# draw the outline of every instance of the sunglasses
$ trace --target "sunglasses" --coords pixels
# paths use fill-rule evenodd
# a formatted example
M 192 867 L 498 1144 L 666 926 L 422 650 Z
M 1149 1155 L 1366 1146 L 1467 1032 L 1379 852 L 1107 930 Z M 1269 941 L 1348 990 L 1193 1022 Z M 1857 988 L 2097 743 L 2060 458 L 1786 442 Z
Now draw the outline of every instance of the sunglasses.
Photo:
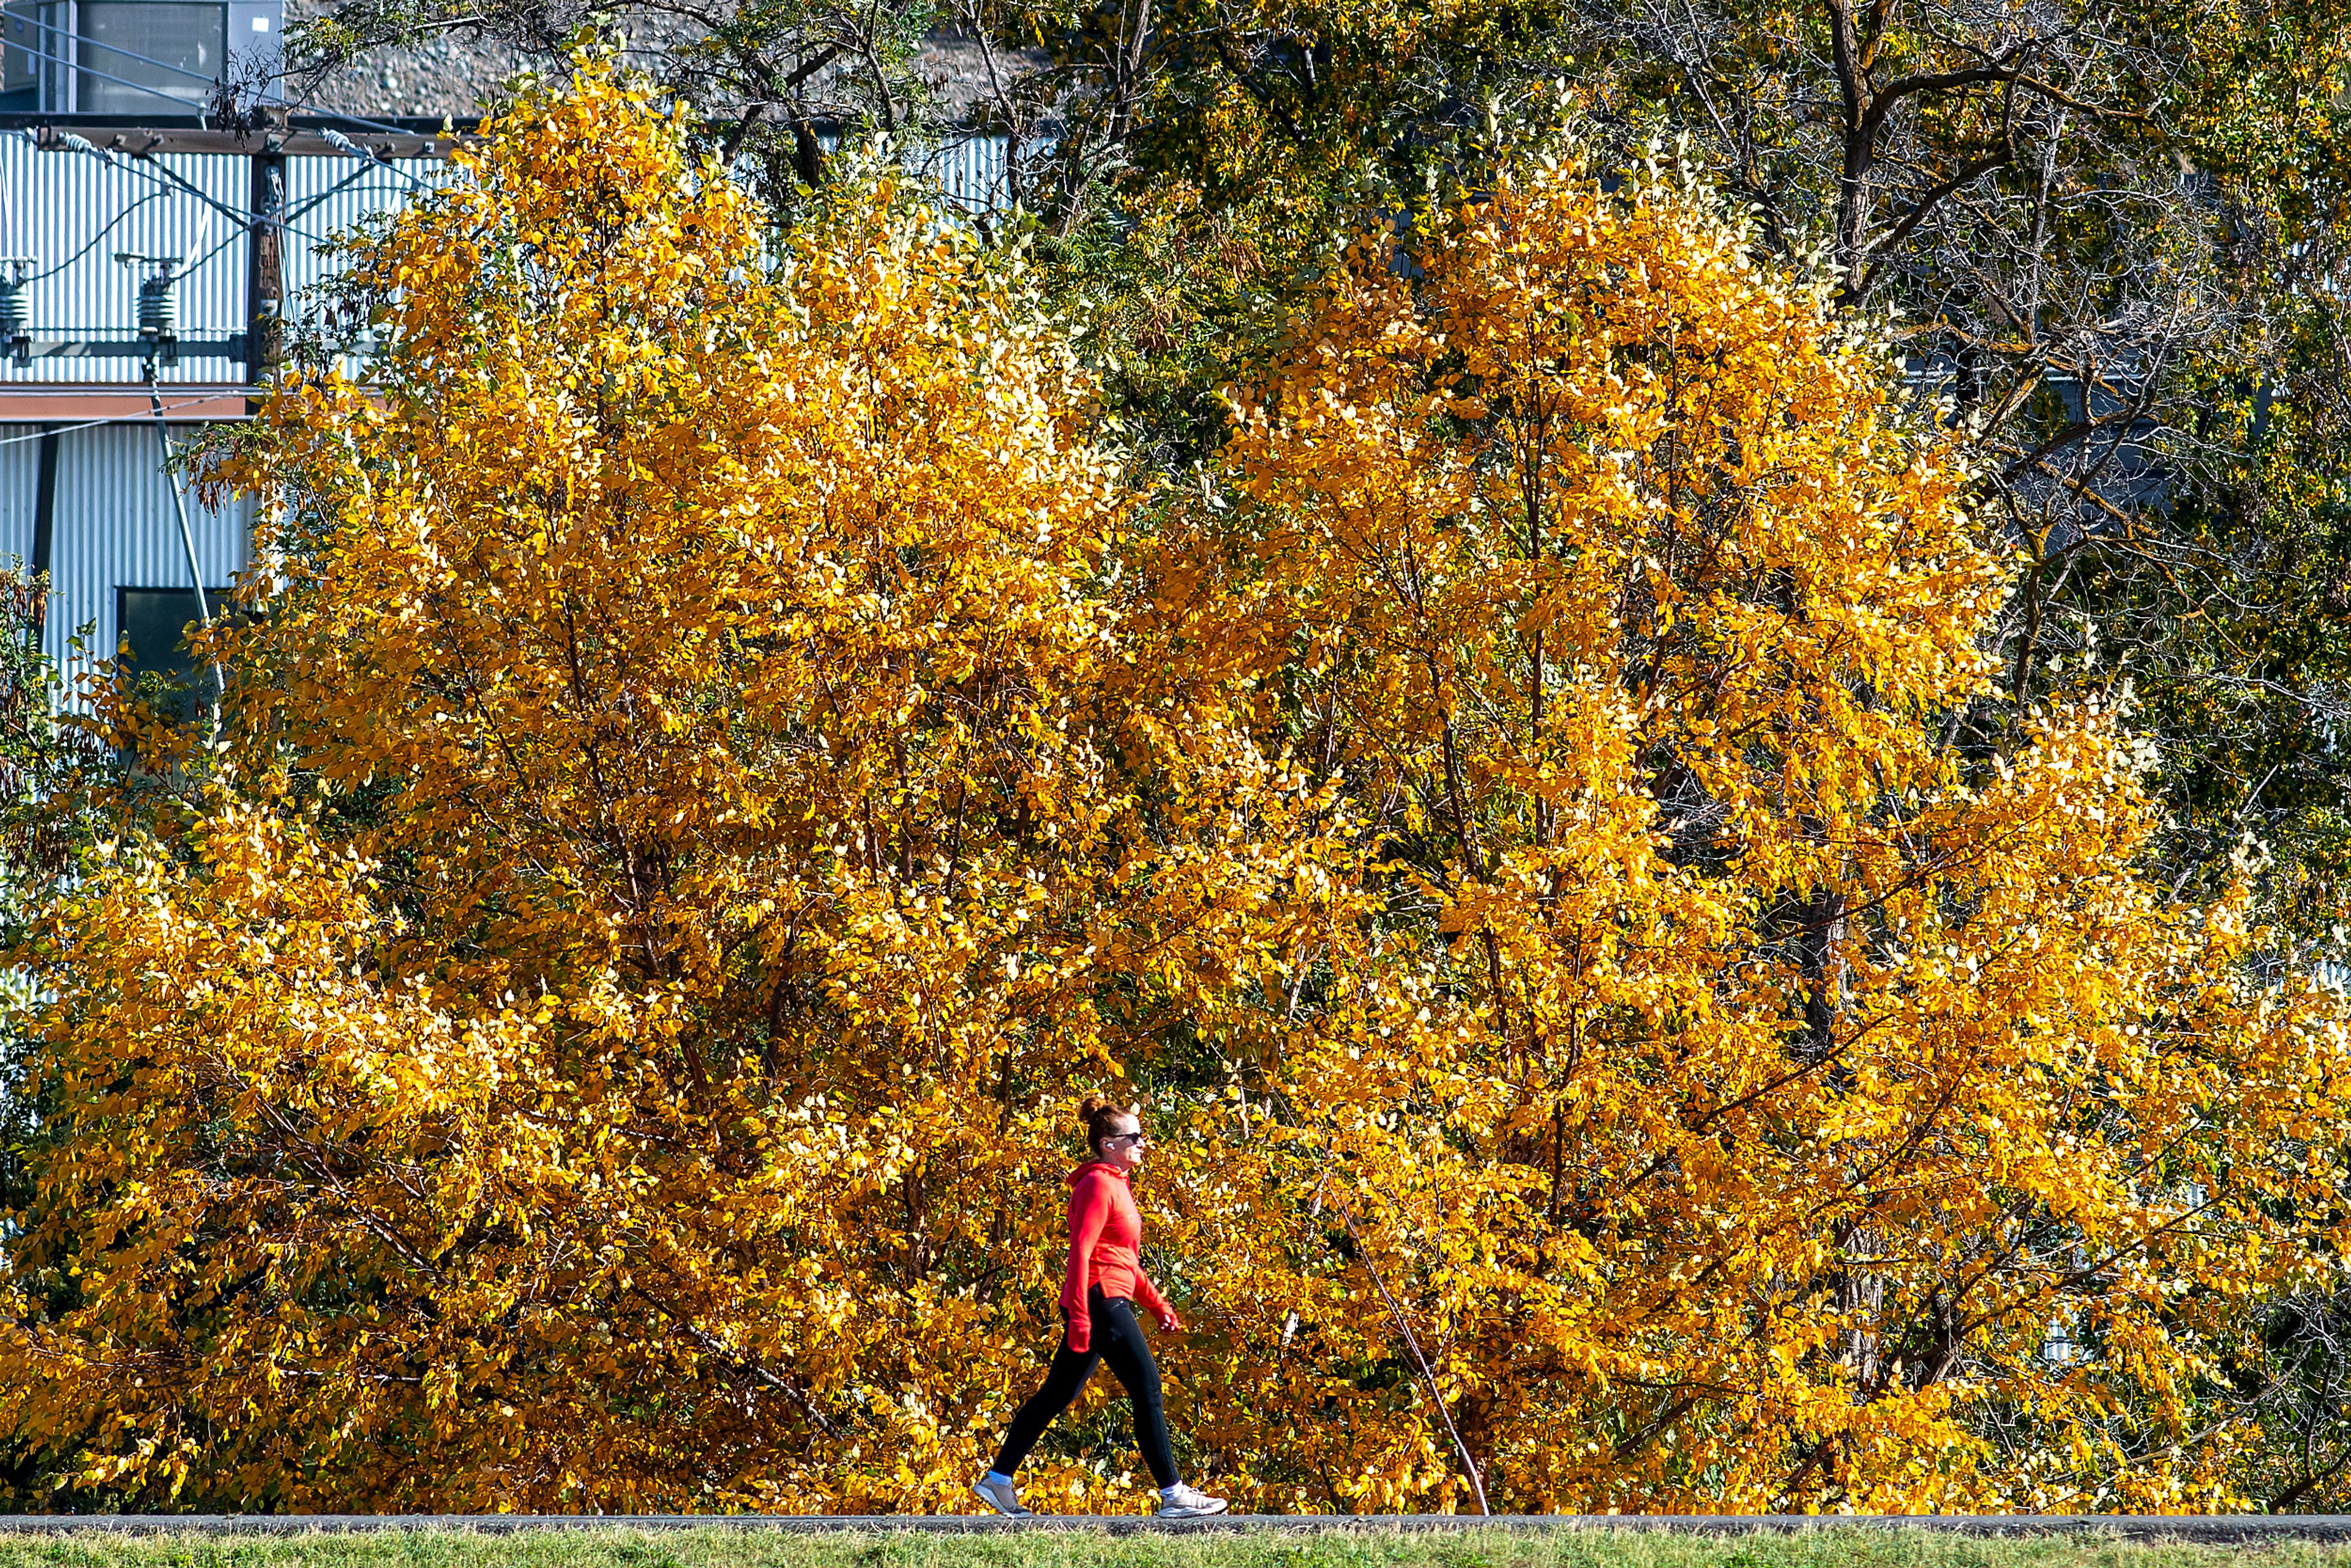
M 1105 1136 L 1102 1141 L 1105 1145 L 1147 1145 L 1149 1141 L 1146 1134 L 1139 1132 L 1130 1134 L 1115 1134 Z

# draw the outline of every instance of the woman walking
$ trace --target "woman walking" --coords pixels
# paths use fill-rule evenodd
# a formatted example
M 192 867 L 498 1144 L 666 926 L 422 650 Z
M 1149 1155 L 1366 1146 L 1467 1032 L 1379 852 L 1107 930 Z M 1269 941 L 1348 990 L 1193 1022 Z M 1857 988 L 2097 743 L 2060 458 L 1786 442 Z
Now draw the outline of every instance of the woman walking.
M 1059 1303 L 1067 1323 L 1042 1386 L 1019 1410 L 993 1466 L 973 1488 L 999 1514 L 1025 1516 L 1012 1477 L 1049 1424 L 1077 1396 L 1100 1362 L 1106 1359 L 1133 1402 L 1136 1438 L 1160 1491 L 1159 1517 L 1186 1518 L 1221 1513 L 1228 1504 L 1183 1483 L 1176 1470 L 1165 1422 L 1159 1371 L 1132 1307 L 1139 1299 L 1165 1333 L 1180 1332 L 1181 1322 L 1139 1266 L 1141 1219 L 1129 1188 L 1129 1175 L 1142 1165 L 1148 1142 L 1135 1113 L 1092 1093 L 1080 1106 L 1092 1156 L 1070 1175 L 1070 1249 Z

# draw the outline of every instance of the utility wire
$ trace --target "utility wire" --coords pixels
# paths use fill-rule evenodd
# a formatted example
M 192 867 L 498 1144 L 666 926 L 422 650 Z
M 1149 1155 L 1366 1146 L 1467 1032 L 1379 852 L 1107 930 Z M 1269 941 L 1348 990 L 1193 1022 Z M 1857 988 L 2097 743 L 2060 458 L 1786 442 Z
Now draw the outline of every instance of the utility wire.
M 75 72 L 163 99 L 183 110 L 193 107 L 189 100 L 155 86 L 115 76 L 27 43 L 18 42 L 7 46 Z M 64 31 L 57 24 L 37 23 L 37 26 L 45 31 Z M 159 61 L 148 61 L 168 70 L 182 69 Z M 200 122 L 206 119 L 200 108 L 196 110 Z M 201 78 L 209 82 L 214 78 Z
M 330 237 L 295 225 L 290 219 L 318 207 L 379 170 L 407 181 L 414 189 L 430 193 L 437 187 L 411 174 L 329 129 L 321 132 L 329 144 L 361 162 L 362 167 L 281 217 L 249 212 L 224 204 L 166 165 L 146 157 L 127 164 L 110 150 L 100 148 L 73 131 L 62 131 L 59 139 L 68 150 L 94 156 L 110 164 L 147 178 L 167 180 L 218 214 L 228 216 L 242 227 L 256 223 L 271 225 L 319 246 L 331 243 Z M 168 193 L 159 189 L 141 203 Z
M 69 131 L 60 134 L 67 149 L 94 156 L 111 167 L 122 167 L 157 183 L 159 187 L 120 211 L 69 258 L 25 281 L 51 277 L 78 261 L 112 230 L 147 203 L 171 193 L 159 183 L 164 181 L 199 201 L 214 215 L 229 217 L 237 227 L 183 270 L 186 277 L 208 264 L 253 225 L 266 224 L 320 246 L 330 242 L 326 237 L 296 226 L 287 217 L 245 211 L 219 201 L 167 165 L 151 158 L 140 158 L 134 165 L 124 164 L 116 154 Z M 339 152 L 361 162 L 362 169 L 306 203 L 293 215 L 308 212 L 358 182 L 369 169 L 381 168 L 423 193 L 436 188 L 328 127 L 321 137 Z M 38 46 L 19 41 L 10 46 L 46 62 L 187 108 L 189 100 L 164 89 L 108 73 Z M 99 39 L 77 40 L 163 71 L 212 85 L 219 79 Z M 357 126 L 401 135 L 414 134 L 398 126 L 328 110 L 323 115 Z M 37 16 L 31 19 L 37 33 L 72 37 L 62 25 L 47 22 Z M 199 125 L 208 124 L 208 118 L 198 109 Z M 0 440 L 1 446 L 26 437 Z
M 227 204 L 193 184 L 173 170 L 150 158 L 127 162 L 110 150 L 100 148 L 74 131 L 67 131 L 59 133 L 60 143 L 71 151 L 98 158 L 102 163 L 148 179 L 175 184 L 210 208 L 234 217 L 240 225 L 256 220 L 256 216 Z M 25 133 L 29 139 L 36 134 L 28 131 Z
M 86 47 L 93 47 L 158 69 L 195 79 L 208 86 L 216 85 L 220 78 L 137 52 L 119 45 L 75 32 L 63 24 L 44 20 L 37 14 L 31 17 L 34 27 L 41 33 L 56 33 L 77 41 Z M 81 69 L 78 61 L 70 63 L 59 61 L 69 68 Z M 174 99 L 183 103 L 191 100 Z
M 123 208 L 97 231 L 86 244 L 71 256 L 43 271 L 28 276 L 24 281 L 28 284 L 50 277 L 78 262 L 103 240 L 116 227 L 144 206 L 170 193 L 162 190 L 152 191 Z
M 322 128 L 320 133 L 323 140 L 341 152 L 381 167 L 405 181 L 414 189 L 429 192 L 434 188 L 408 172 L 398 168 L 380 155 L 359 146 L 345 136 L 330 128 Z
M 243 236 L 240 231 L 232 230 L 201 257 L 188 262 L 178 276 L 183 279 L 194 276 L 198 271 Z
M 295 226 L 283 218 L 261 213 L 253 213 L 221 202 L 165 165 L 145 157 L 127 162 L 109 150 L 100 148 L 73 131 L 61 132 L 60 142 L 71 151 L 90 155 L 130 174 L 173 185 L 242 227 L 256 224 L 274 226 L 318 245 L 329 243 L 326 237 Z M 159 188 L 153 194 L 162 195 L 173 193 L 169 188 Z M 329 196 L 344 187 L 339 186 L 326 193 Z M 307 212 L 315 202 L 304 207 Z
M 50 277 L 78 261 L 99 244 L 114 226 L 141 205 L 172 193 L 166 190 L 152 193 L 120 213 L 69 258 L 38 274 L 30 275 L 24 281 L 28 284 Z M 178 276 L 188 278 L 246 235 L 240 226 L 230 231 L 201 256 L 188 262 Z M 322 246 L 332 243 L 331 238 L 285 224 L 279 224 L 287 232 Z
M 247 213 L 224 204 L 167 166 L 143 158 L 141 172 L 162 175 L 216 212 L 229 216 L 239 224 L 269 223 L 318 245 L 329 243 L 324 237 L 297 228 L 286 218 Z M 393 174 L 419 192 L 431 192 L 436 187 L 400 168 L 381 154 L 360 147 L 331 128 L 322 128 L 321 138 L 341 153 Z M 66 69 L 77 70 L 184 106 L 188 100 L 151 84 L 139 83 L 89 68 L 45 48 L 20 43 L 10 46 Z M 82 40 L 141 63 L 211 85 L 218 79 L 115 45 L 97 40 Z M 96 156 L 111 166 L 119 162 L 115 154 L 68 131 L 59 138 L 68 149 Z M 413 134 L 394 125 L 329 110 L 325 115 L 354 125 L 397 134 Z M 357 174 L 309 201 L 293 215 L 306 212 L 355 183 Z M 34 26 L 40 34 L 68 34 L 63 26 L 34 17 Z
M 189 517 L 185 494 L 175 470 L 174 455 L 170 441 L 154 361 L 148 361 L 145 377 L 153 412 L 153 428 L 162 460 L 161 474 L 172 500 L 201 626 L 207 634 L 214 625 Z M 215 654 L 209 661 L 217 694 L 225 699 L 225 674 Z M 217 735 L 217 712 L 214 722 Z
M 40 440 L 47 436 L 72 433 L 114 424 L 146 423 L 152 416 L 148 414 L 126 414 L 59 426 L 48 426 L 27 434 L 0 437 L 0 446 Z M 197 398 L 163 405 L 163 412 L 168 413 L 225 399 L 250 394 L 255 389 L 247 387 L 235 387 Z M 209 423 L 243 422 L 250 419 L 249 414 L 209 416 L 203 423 Z M 75 395 L 87 395 L 87 387 L 73 388 Z
M 373 155 L 369 154 L 363 165 L 340 180 L 327 190 L 287 210 L 287 217 L 289 221 L 308 213 L 378 172 Z M 436 187 L 416 182 L 403 172 L 386 163 L 385 171 L 419 183 L 419 189 L 433 190 Z M 330 141 L 339 139 L 332 131 L 324 132 Z
M 235 220 L 235 225 L 210 250 L 186 263 L 180 276 L 191 277 L 246 234 L 248 225 L 256 222 L 274 225 L 286 234 L 307 241 L 314 247 L 332 244 L 332 238 L 284 219 L 225 207 L 166 168 L 151 166 L 142 159 L 138 166 L 127 167 L 125 172 L 151 177 L 159 172 L 213 208 L 208 224 L 224 212 Z M 160 185 L 120 211 L 69 257 L 23 280 L 27 284 L 49 278 L 79 262 L 120 224 L 149 204 L 174 193 Z M 292 211 L 298 214 L 310 211 L 376 172 L 375 161 L 370 159 L 365 165 Z M 70 150 L 89 152 L 112 162 L 106 152 L 68 132 L 65 139 Z
M 127 58 L 212 86 L 218 85 L 220 78 L 99 40 L 85 38 L 81 40 Z M 317 118 L 331 119 L 366 130 L 403 136 L 423 134 L 413 130 L 343 111 L 306 106 L 303 111 Z M 153 93 L 183 107 L 191 107 L 191 101 L 148 84 L 138 84 L 92 70 L 89 72 L 107 80 Z M 77 63 L 26 45 L 10 45 L 70 69 L 87 69 Z M 33 23 L 37 29 L 79 38 L 61 24 L 42 21 L 36 16 Z

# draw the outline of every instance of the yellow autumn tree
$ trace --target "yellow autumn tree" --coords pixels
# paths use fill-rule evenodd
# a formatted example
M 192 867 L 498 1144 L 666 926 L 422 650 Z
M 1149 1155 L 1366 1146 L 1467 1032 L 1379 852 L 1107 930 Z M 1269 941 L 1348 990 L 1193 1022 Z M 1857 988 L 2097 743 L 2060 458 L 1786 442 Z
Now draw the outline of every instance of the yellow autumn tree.
M 384 350 L 368 388 L 325 374 L 286 387 L 217 477 L 266 501 L 248 616 L 216 638 L 227 685 L 217 737 L 110 714 L 153 765 L 30 949 L 37 1190 L 5 1232 L 0 1430 L 93 1497 L 141 1506 L 492 1510 L 956 1510 L 1051 1342 L 1071 1102 L 1122 1076 L 1148 1091 L 1147 1260 L 1190 1326 L 1165 1353 L 1187 1468 L 1256 1509 L 1853 1508 L 2221 1506 L 2239 1432 L 2208 1393 L 2264 1293 L 2334 1267 L 2346 1079 L 2339 1000 L 2271 970 L 2243 902 L 2181 908 L 2132 869 L 2151 826 L 2126 729 L 2085 694 L 2007 757 L 1966 743 L 2004 577 L 1955 437 L 1912 415 L 1887 355 L 1838 333 L 1814 287 L 1763 270 L 1703 193 L 1528 169 L 1413 248 L 1380 235 L 1336 272 L 1266 384 L 1239 390 L 1227 464 L 1196 489 L 1136 495 L 1096 437 L 1086 382 L 1017 263 L 981 252 L 885 177 L 844 182 L 799 227 L 778 231 L 635 86 L 590 61 L 569 89 L 532 93 L 357 261 Z M 1030 1461 L 1029 1497 L 1052 1511 L 1136 1507 L 1116 1416 Z
M 219 481 L 265 497 L 251 618 L 216 644 L 229 680 L 219 742 L 170 757 L 185 795 L 131 819 L 27 956 L 50 999 L 32 1023 L 45 1130 L 37 1197 L 11 1237 L 0 1418 L 82 1487 L 140 1505 L 407 1510 L 925 1509 L 963 1494 L 1051 1345 L 1069 1104 L 1150 1040 L 1172 975 L 1187 987 L 1248 952 L 1280 860 L 1312 840 L 1282 825 L 1290 791 L 1226 716 L 1140 710 L 1126 695 L 1117 554 L 1129 499 L 1085 426 L 1086 387 L 1015 267 L 990 262 L 886 179 L 844 183 L 832 209 L 784 235 L 642 90 L 590 61 L 571 89 L 529 94 L 356 262 L 384 348 L 368 387 L 325 375 L 283 390 Z M 1135 1493 L 1117 1474 L 1064 1466 L 1067 1500 L 1094 1507 Z
M 1986 753 L 1959 720 L 1991 694 L 1984 641 L 2005 586 L 1997 532 L 1970 515 L 1964 442 L 1912 401 L 1887 350 L 1839 330 L 1818 282 L 1772 274 L 1706 193 L 1639 179 L 1614 195 L 1570 167 L 1525 168 L 1413 246 L 1378 235 L 1339 270 L 1266 385 L 1237 393 L 1230 504 L 1166 546 L 1160 588 L 1166 623 L 1267 694 L 1259 723 L 1346 791 L 1357 833 L 1328 913 L 1208 1025 L 1231 1080 L 1185 1206 L 1183 1245 L 1245 1343 L 1219 1440 L 1261 1465 L 1268 1504 L 1383 1511 L 1475 1506 L 1474 1474 L 1496 1511 L 2194 1510 L 2231 1506 L 2231 1456 L 2246 1433 L 2210 1396 L 2269 1293 L 2337 1267 L 2347 1057 L 2340 996 L 2267 968 L 2244 902 L 2184 908 L 2135 869 L 2155 823 L 2127 729 L 2095 693 L 2033 716 L 2021 754 Z

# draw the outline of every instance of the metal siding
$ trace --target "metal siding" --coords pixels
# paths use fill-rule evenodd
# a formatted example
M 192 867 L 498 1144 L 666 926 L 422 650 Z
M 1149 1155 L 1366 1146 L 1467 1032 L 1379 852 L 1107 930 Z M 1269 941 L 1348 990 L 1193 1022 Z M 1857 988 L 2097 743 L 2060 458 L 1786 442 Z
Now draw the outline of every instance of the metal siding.
M 247 244 L 244 225 L 125 156 L 110 164 L 85 153 L 39 152 L 26 136 L 0 136 L 0 254 L 37 259 L 26 294 L 33 338 L 136 340 L 136 275 L 113 258 L 115 253 L 176 254 L 194 258 L 178 290 L 180 333 L 184 338 L 229 336 L 243 329 Z M 233 210 L 244 211 L 250 194 L 250 160 L 235 156 L 165 155 L 153 160 Z M 136 382 L 142 373 L 138 359 L 40 359 L 24 368 L 0 358 L 0 382 Z M 188 356 L 158 372 L 166 382 L 235 380 L 243 368 L 232 360 Z
M 286 292 L 284 308 L 290 322 L 315 319 L 325 304 L 316 290 L 349 266 L 349 256 L 330 253 L 332 246 L 371 226 L 371 220 L 393 214 L 420 192 L 402 172 L 429 186 L 447 181 L 455 172 L 446 164 L 424 160 L 403 161 L 394 169 L 346 157 L 289 157 L 287 169 L 287 232 L 284 250 Z M 365 360 L 352 355 L 338 361 L 342 374 L 357 379 L 365 375 Z
M 244 227 L 120 159 L 110 166 L 85 154 L 37 152 L 25 138 L 0 138 L 0 254 L 37 256 L 42 275 L 27 289 L 34 336 L 136 340 L 134 276 L 111 258 L 116 250 L 194 254 L 201 259 L 181 286 L 180 321 L 184 337 L 226 335 L 242 329 L 246 244 Z M 89 626 L 80 666 L 113 654 L 119 587 L 184 588 L 187 568 L 151 423 L 135 421 L 61 432 L 53 533 L 48 652 L 66 665 L 76 632 Z M 318 247 L 377 214 L 396 210 L 415 190 L 400 173 L 345 158 L 289 158 L 286 191 L 291 217 L 286 255 L 288 308 L 298 313 L 316 307 L 304 294 L 329 277 L 333 264 Z M 36 425 L 0 426 L 0 555 L 30 553 L 39 441 Z M 1004 137 L 977 137 L 939 150 L 926 172 L 956 204 L 987 209 L 1003 203 Z M 189 497 L 189 516 L 207 587 L 226 585 L 249 559 L 249 503 L 206 509 Z M 241 211 L 249 193 L 250 160 L 241 157 L 172 156 L 162 161 L 224 204 Z M 137 379 L 138 361 L 48 360 L 25 369 L 0 363 L 0 382 L 116 382 Z M 235 373 L 228 362 L 191 358 L 161 371 L 166 382 L 219 382 Z M 433 181 L 448 178 L 446 166 L 406 163 L 407 172 Z M 174 425 L 175 446 L 195 431 Z
M 37 490 L 40 427 L 37 425 L 0 425 L 0 559 L 10 559 L 28 569 L 33 547 Z
M 1009 137 L 1001 133 L 981 133 L 958 141 L 944 142 L 928 150 L 901 147 L 899 154 L 900 166 L 918 180 L 931 183 L 953 209 L 966 213 L 999 211 L 1009 205 L 1007 168 Z M 818 142 L 826 154 L 839 154 L 845 140 L 837 132 L 819 132 Z M 737 165 L 732 175 L 747 191 L 757 183 L 758 171 L 747 165 Z
M 425 160 L 403 161 L 396 170 L 348 158 L 297 157 L 287 160 L 287 235 L 284 254 L 288 312 L 302 310 L 301 293 L 340 271 L 342 259 L 320 254 L 323 246 L 342 235 L 357 232 L 371 217 L 395 212 L 417 192 L 403 172 L 427 184 L 436 184 L 451 176 L 446 165 Z
M 117 252 L 181 255 L 193 258 L 177 290 L 183 338 L 225 338 L 243 330 L 248 240 L 242 222 L 199 201 L 145 166 L 151 161 L 118 156 L 110 163 L 84 153 L 39 152 L 26 136 L 4 136 L 0 148 L 0 254 L 35 258 L 26 300 L 34 338 L 136 341 L 136 275 L 112 258 Z M 332 237 L 400 207 L 416 189 L 402 172 L 340 157 L 288 158 L 286 264 L 288 311 L 305 310 L 304 294 L 330 276 L 335 264 L 319 251 Z M 925 173 L 955 204 L 969 211 L 1003 206 L 1007 139 L 989 134 L 947 144 L 924 160 Z M 251 160 L 229 155 L 165 155 L 151 162 L 180 175 L 234 213 L 245 212 L 250 197 Z M 0 383 L 135 382 L 141 375 L 141 361 L 125 359 L 42 359 L 25 368 L 0 360 Z M 232 360 L 188 355 L 158 373 L 168 383 L 235 381 L 244 369 Z M 447 165 L 408 160 L 399 170 L 429 184 L 450 177 Z
M 927 172 L 950 203 L 967 211 L 986 212 L 998 211 L 1009 205 L 1007 180 L 1008 137 L 1002 134 L 983 134 L 941 147 L 929 160 Z
M 52 569 L 52 600 L 46 640 L 47 651 L 70 678 L 114 653 L 118 636 L 115 591 L 119 588 L 187 588 L 188 566 L 151 423 L 127 423 L 62 433 L 58 458 Z M 248 560 L 249 506 L 239 499 L 218 510 L 201 507 L 192 493 L 188 498 L 189 520 L 207 589 L 227 585 Z M 70 640 L 86 622 L 92 627 L 76 667 L 71 664 Z M 172 426 L 175 454 L 200 427 Z

